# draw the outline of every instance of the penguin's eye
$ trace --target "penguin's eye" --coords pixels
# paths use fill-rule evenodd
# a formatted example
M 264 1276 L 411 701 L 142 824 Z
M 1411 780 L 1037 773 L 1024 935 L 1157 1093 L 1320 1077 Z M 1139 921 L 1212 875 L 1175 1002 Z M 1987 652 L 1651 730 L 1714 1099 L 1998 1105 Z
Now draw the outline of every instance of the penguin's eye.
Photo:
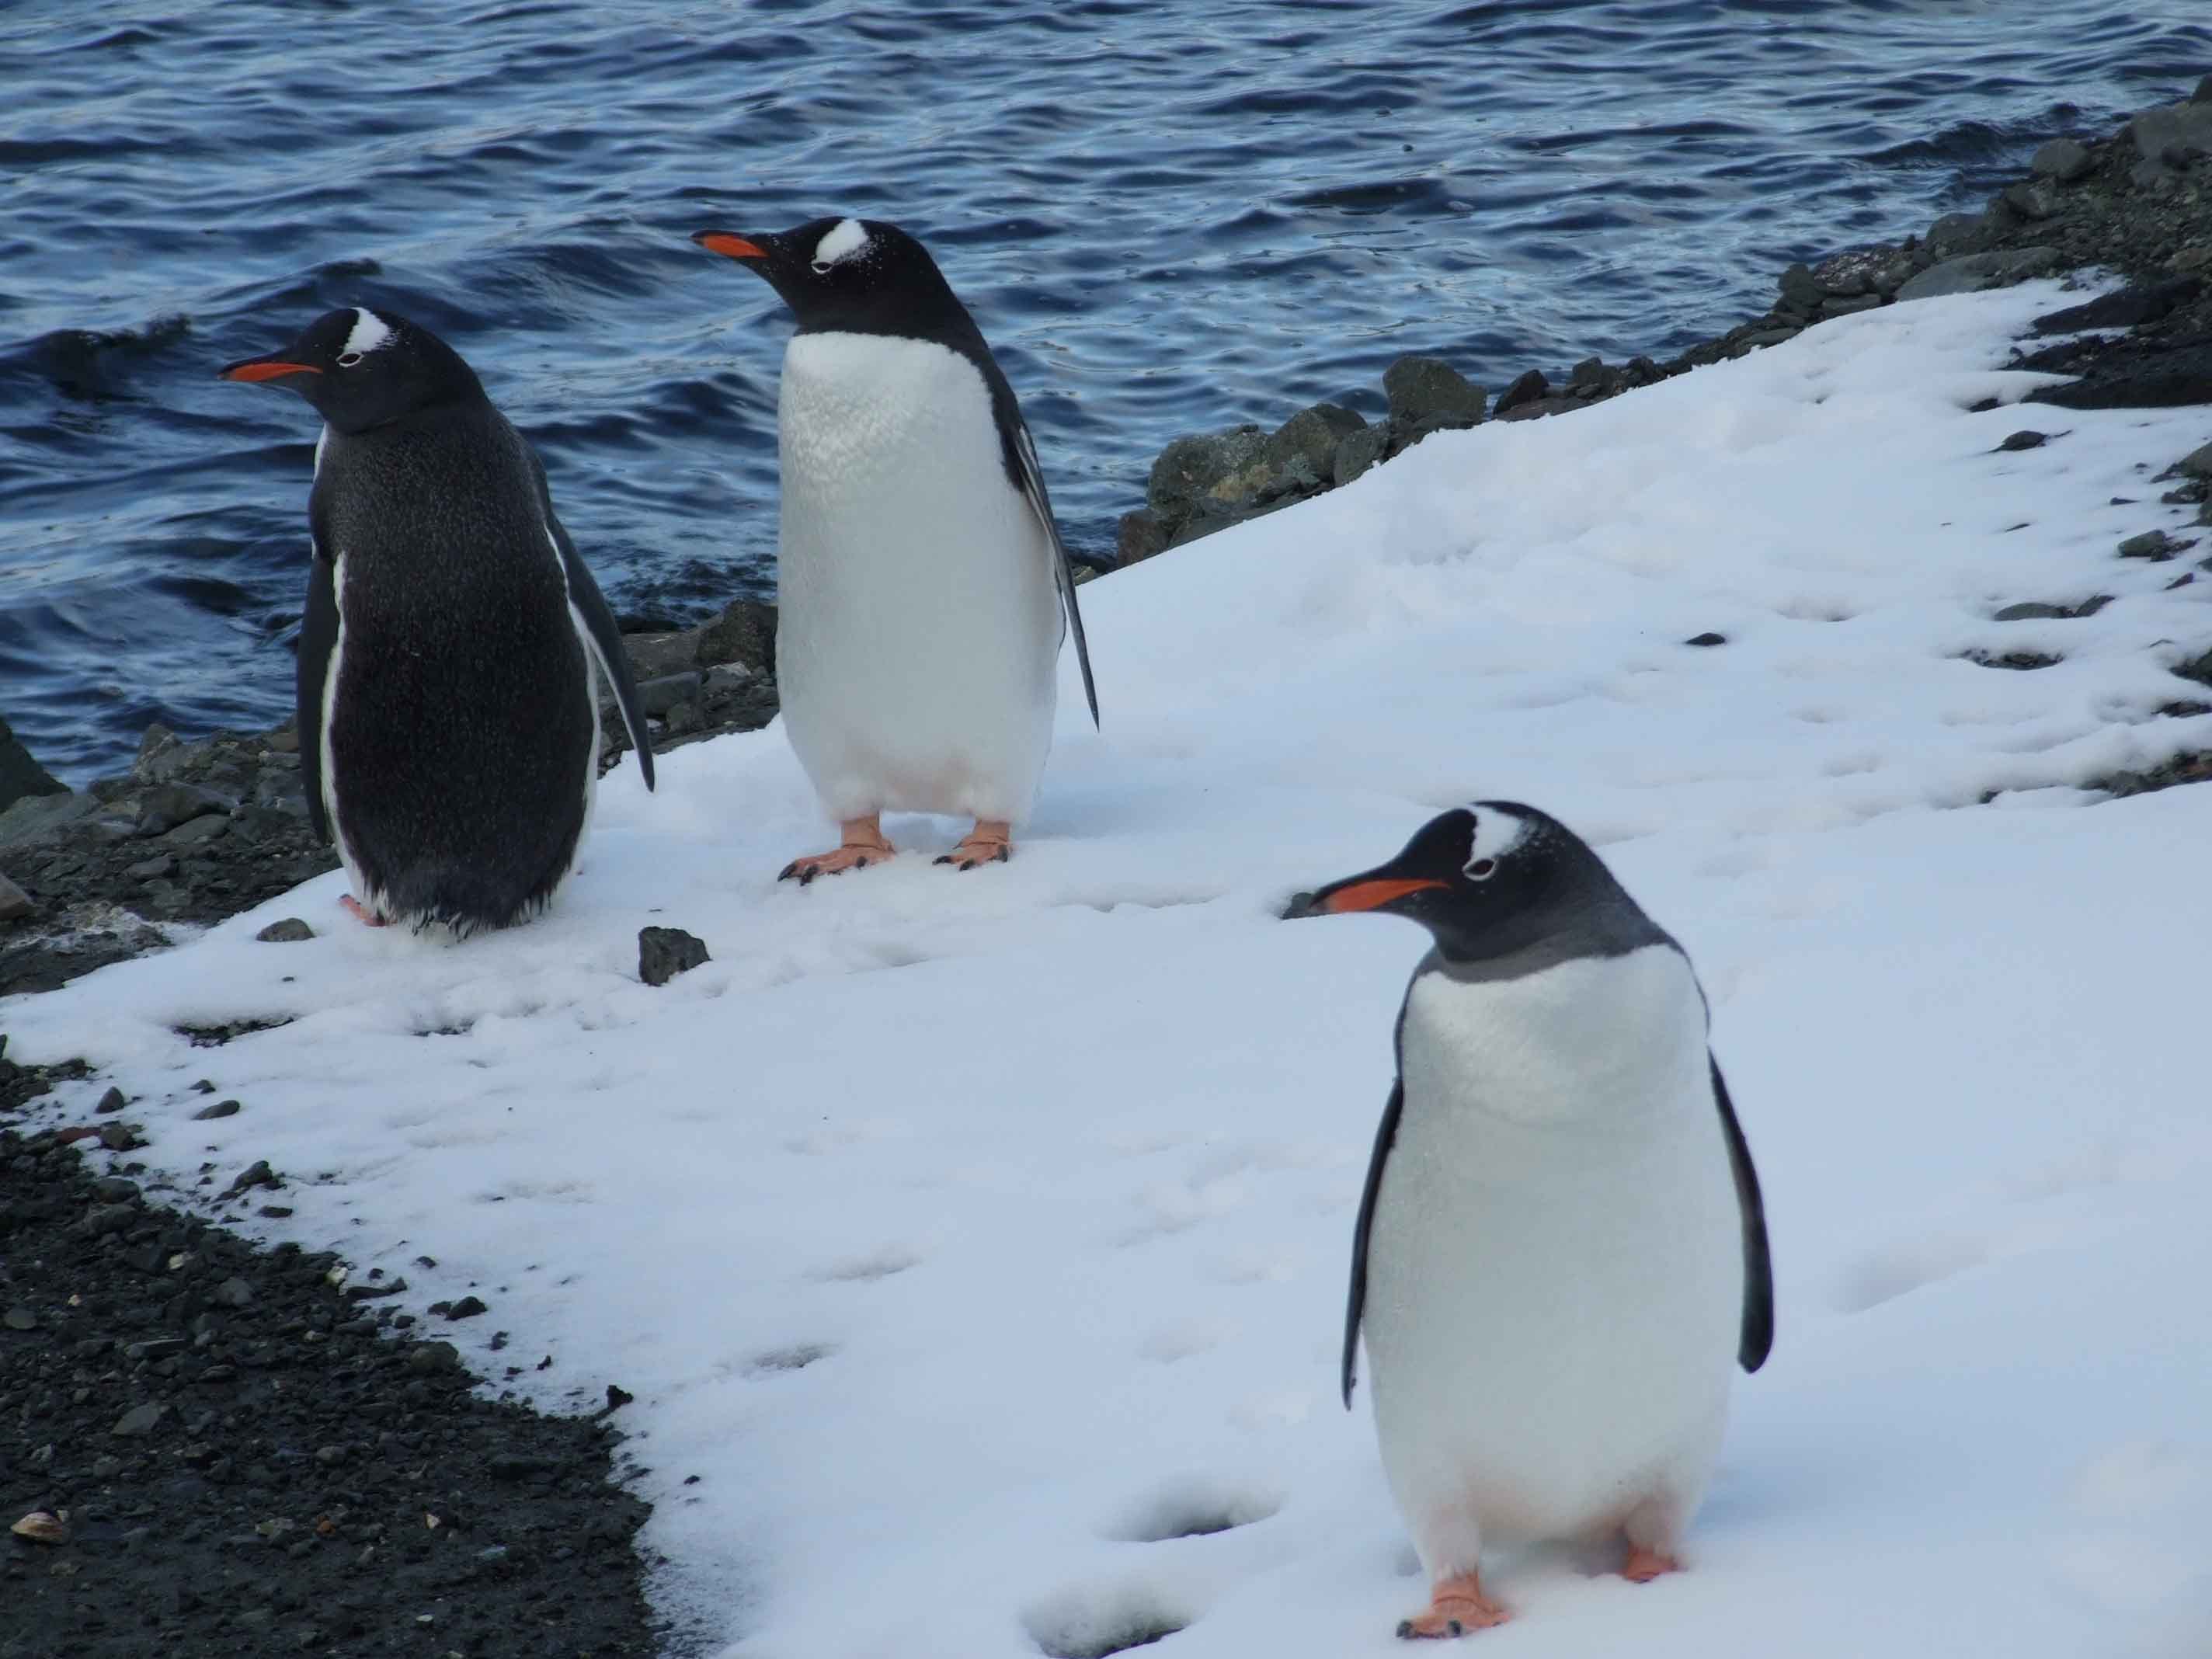
M 356 366 L 362 361 L 362 354 L 359 352 L 347 352 L 339 356 L 336 360 L 338 366 L 342 368 L 349 368 Z
M 1486 880 L 1494 874 L 1497 867 L 1496 860 L 1490 857 L 1478 858 L 1466 866 L 1464 872 L 1468 878 L 1478 881 Z
M 832 266 L 830 262 L 817 259 L 811 262 L 811 270 L 817 274 L 826 274 L 831 270 Z

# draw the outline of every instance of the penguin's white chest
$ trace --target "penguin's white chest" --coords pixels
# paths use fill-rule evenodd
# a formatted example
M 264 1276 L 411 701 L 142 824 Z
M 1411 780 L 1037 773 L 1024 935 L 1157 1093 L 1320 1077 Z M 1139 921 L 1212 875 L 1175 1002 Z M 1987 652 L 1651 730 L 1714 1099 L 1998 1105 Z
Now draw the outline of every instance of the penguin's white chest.
M 1624 957 L 1572 962 L 1513 981 L 1467 983 L 1424 973 L 1410 992 L 1402 1032 L 1403 1109 L 1371 1220 L 1364 1328 L 1385 1472 L 1431 1567 L 1470 1551 L 1476 1538 L 1554 1538 L 1595 1534 L 1656 1504 L 1683 1522 L 1697 1504 L 1718 1448 L 1743 1294 L 1740 1226 L 1727 1149 L 1710 1080 L 1704 1009 L 1692 972 L 1679 951 L 1656 945 Z
M 781 491 L 778 673 L 791 743 L 833 817 L 845 819 L 889 808 L 1018 820 L 1030 806 L 1050 738 L 1061 617 L 1044 527 L 1006 472 L 986 382 L 971 362 L 948 348 L 922 341 L 827 332 L 798 335 L 787 351 L 779 404 Z

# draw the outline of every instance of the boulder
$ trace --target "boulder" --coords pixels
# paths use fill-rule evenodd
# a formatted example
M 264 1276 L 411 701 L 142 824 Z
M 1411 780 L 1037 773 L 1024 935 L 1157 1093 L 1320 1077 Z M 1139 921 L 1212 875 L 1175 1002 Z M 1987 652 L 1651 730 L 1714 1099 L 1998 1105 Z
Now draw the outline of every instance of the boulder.
M 1474 426 L 1483 420 L 1487 397 L 1485 389 L 1472 383 L 1448 364 L 1434 357 L 1407 356 L 1395 360 L 1384 373 L 1383 382 L 1392 424 L 1409 428 L 1420 424 L 1431 430 Z
M 742 599 L 732 603 L 701 632 L 696 655 L 697 666 L 710 668 L 735 662 L 757 670 L 770 670 L 774 664 L 778 615 L 775 604 Z
M 1149 507 L 1141 507 L 1122 515 L 1118 525 L 1116 549 L 1118 564 L 1125 566 L 1149 558 L 1167 549 L 1170 527 L 1158 513 Z
M 1269 435 L 1256 425 L 1247 424 L 1221 432 L 1182 437 L 1171 441 L 1155 460 L 1147 481 L 1146 504 L 1169 521 L 1180 520 L 1203 507 L 1218 507 L 1254 495 L 1267 479 Z
M 2036 151 L 2030 161 L 2030 172 L 2038 177 L 2069 184 L 2092 169 L 2094 159 L 2084 146 L 2072 139 L 2062 137 L 2047 142 Z
M 2002 286 L 2045 274 L 2057 266 L 2059 255 L 2051 247 L 2038 246 L 2014 250 L 1969 254 L 1944 260 L 1905 283 L 1898 290 L 1897 300 L 1905 301 L 1975 292 Z
M 1270 436 L 1265 453 L 1273 481 L 1288 483 L 1298 488 L 1310 489 L 1329 479 L 1337 448 L 1345 438 L 1365 427 L 1367 422 L 1354 411 L 1334 404 L 1320 403 L 1296 413 Z
M 1340 443 L 1332 459 L 1332 477 L 1334 483 L 1340 487 L 1374 466 L 1382 459 L 1390 434 L 1387 423 L 1369 425 L 1345 437 Z
M 68 787 L 49 775 L 15 736 L 4 718 L 0 716 L 0 810 L 4 810 L 22 798 L 68 793 Z

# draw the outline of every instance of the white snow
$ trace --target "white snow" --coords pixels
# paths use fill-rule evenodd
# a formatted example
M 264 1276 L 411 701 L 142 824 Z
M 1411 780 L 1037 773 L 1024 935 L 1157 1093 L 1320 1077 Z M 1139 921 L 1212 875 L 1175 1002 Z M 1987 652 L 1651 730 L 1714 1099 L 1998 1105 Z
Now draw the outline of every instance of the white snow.
M 411 1307 L 477 1287 L 491 1314 L 449 1330 L 477 1364 L 547 1404 L 586 1404 L 618 1381 L 665 1606 L 748 1658 L 1070 1654 L 1175 1624 L 1162 1656 L 1384 1656 L 1425 1592 L 1384 1489 L 1364 1395 L 1348 1416 L 1333 1397 L 1348 1236 L 1418 930 L 1386 918 L 1272 919 L 1285 894 L 1377 863 L 1434 811 L 1480 796 L 1528 799 L 1582 830 L 1700 967 L 1722 1059 L 1765 1182 L 1779 1294 L 1774 1358 L 1737 1388 L 1728 1443 L 1682 1574 L 1637 1588 L 1553 1552 L 1495 1560 L 1489 1581 L 1518 1618 L 1469 1642 L 1480 1655 L 2203 1656 L 2212 1644 L 2212 1126 L 2204 1109 L 2203 890 L 2212 788 L 2103 800 L 2079 784 L 2212 744 L 2212 717 L 2154 715 L 2197 690 L 2165 671 L 2212 641 L 2212 582 L 2112 550 L 2137 530 L 2181 526 L 2151 474 L 2206 437 L 2203 411 L 1967 410 L 2038 383 L 1997 367 L 2031 315 L 2065 301 L 2051 285 L 1885 308 L 1564 419 L 1441 434 L 1342 491 L 1192 545 L 1085 590 L 1107 726 L 1092 735 L 1066 657 L 1059 745 L 1014 861 L 964 875 L 931 864 L 963 825 L 892 819 L 898 861 L 799 890 L 772 875 L 828 834 L 779 728 L 671 752 L 651 798 L 628 766 L 608 780 L 584 869 L 543 922 L 456 946 L 350 924 L 330 876 L 181 947 L 0 1008 L 15 1058 L 89 1057 L 112 1073 L 60 1097 L 72 1115 L 118 1082 L 161 1170 L 189 1194 L 264 1157 L 290 1177 L 290 1220 L 240 1224 L 405 1274 Z M 637 981 L 635 930 L 651 921 L 702 934 L 715 959 L 660 989 Z M 1999 606 L 2104 595 L 2094 617 L 1996 623 Z M 292 1024 L 199 1050 L 173 1026 L 290 1016 Z M 190 1122 L 201 1076 L 246 1103 L 228 1121 Z M 322 937 L 275 947 L 253 932 L 295 913 Z M 1972 652 L 2061 654 L 2036 672 L 1978 665 Z M 1996 448 L 2027 426 L 2059 434 L 2031 453 Z

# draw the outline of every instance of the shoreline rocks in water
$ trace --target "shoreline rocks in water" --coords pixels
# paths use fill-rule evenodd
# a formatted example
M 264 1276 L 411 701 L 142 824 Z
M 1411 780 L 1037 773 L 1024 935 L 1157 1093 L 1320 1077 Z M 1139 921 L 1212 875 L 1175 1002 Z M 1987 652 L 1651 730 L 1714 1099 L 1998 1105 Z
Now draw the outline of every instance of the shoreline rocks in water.
M 2078 384 L 2037 394 L 2039 400 L 2076 408 L 2169 405 L 2212 401 L 2212 75 L 2183 103 L 2142 112 L 2104 140 L 2055 139 L 2035 152 L 2027 179 L 2005 187 L 1978 213 L 1943 215 L 1923 236 L 1842 252 L 1783 270 L 1771 310 L 1662 364 L 1642 356 L 1616 366 L 1584 359 L 1556 381 L 1534 368 L 1510 381 L 1486 411 L 1488 419 L 1530 419 L 1565 414 L 1692 369 L 1782 343 L 1817 323 L 1893 304 L 2005 286 L 2061 271 L 2103 267 L 2131 280 L 2126 294 L 2092 303 L 2100 318 L 2053 322 L 2057 329 L 2129 328 L 2129 338 L 2076 340 L 2023 359 L 2015 366 L 2080 376 Z M 1145 505 L 1120 520 L 1120 562 L 1129 564 L 1346 483 L 1437 431 L 1475 425 L 1486 418 L 1483 392 L 1437 357 L 1407 356 L 1391 364 L 1382 380 L 1390 412 L 1373 425 L 1332 403 L 1299 410 L 1271 434 L 1257 424 L 1177 438 L 1159 454 L 1147 482 Z M 1329 427 L 1336 437 L 1328 465 L 1316 465 L 1291 437 Z

